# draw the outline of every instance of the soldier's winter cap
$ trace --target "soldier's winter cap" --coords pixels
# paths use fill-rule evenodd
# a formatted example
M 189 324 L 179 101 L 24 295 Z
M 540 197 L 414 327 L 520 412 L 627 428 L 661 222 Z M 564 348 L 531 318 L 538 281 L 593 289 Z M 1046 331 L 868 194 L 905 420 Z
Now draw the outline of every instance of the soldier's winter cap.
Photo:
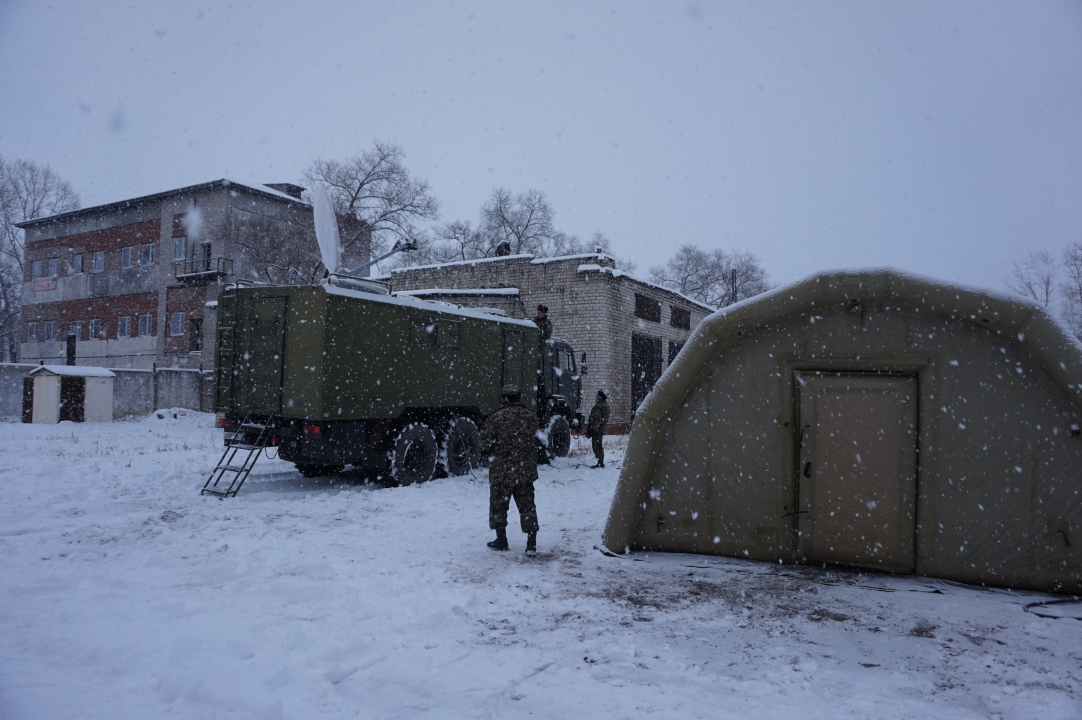
M 507 384 L 502 387 L 501 391 L 501 395 L 507 397 L 516 397 L 520 396 L 520 391 L 518 386 L 513 384 Z
M 598 390 L 598 395 L 607 400 L 609 396 L 608 392 L 603 388 L 602 388 Z
M 548 308 L 547 305 L 541 304 L 540 303 L 537 307 L 537 311 L 541 312 L 546 313 L 548 312 Z

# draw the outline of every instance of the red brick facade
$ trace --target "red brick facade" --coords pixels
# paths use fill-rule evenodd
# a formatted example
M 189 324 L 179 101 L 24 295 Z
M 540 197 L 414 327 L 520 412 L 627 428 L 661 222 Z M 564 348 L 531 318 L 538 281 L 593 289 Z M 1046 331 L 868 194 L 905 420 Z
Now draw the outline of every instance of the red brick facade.
M 205 291 L 203 287 L 169 287 L 167 291 L 166 308 L 165 353 L 191 352 L 190 335 L 191 320 L 202 320 L 204 315 L 205 299 Z M 170 326 L 172 315 L 178 312 L 184 312 L 184 318 L 181 335 L 172 335 Z
M 79 341 L 94 339 L 89 337 L 89 320 L 100 319 L 102 335 L 99 339 L 117 339 L 118 326 L 121 315 L 132 317 L 130 337 L 138 337 L 139 315 L 151 314 L 151 335 L 157 334 L 158 293 L 136 294 L 23 305 L 23 342 L 28 342 L 25 324 L 33 322 L 42 323 L 50 321 L 56 322 L 56 340 L 60 340 L 67 336 L 72 321 L 83 321 Z M 39 326 L 37 340 L 43 339 L 42 330 Z
M 125 247 L 134 246 L 133 262 L 136 266 L 141 264 L 141 248 L 142 244 L 157 243 L 160 235 L 160 221 L 148 221 L 129 225 L 28 243 L 25 250 L 24 281 L 28 282 L 32 280 L 33 261 L 41 260 L 46 268 L 48 259 L 59 258 L 59 273 L 63 276 L 73 274 L 74 255 L 83 254 L 83 273 L 91 272 L 93 252 L 105 251 L 104 271 L 120 269 L 122 265 L 121 250 Z M 159 252 L 155 251 L 156 263 Z

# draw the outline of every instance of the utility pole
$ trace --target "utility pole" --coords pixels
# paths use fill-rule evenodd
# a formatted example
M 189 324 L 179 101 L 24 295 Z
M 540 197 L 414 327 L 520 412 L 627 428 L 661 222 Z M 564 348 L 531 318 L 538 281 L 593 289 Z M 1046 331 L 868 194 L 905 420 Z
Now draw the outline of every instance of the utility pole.
M 731 272 L 731 300 L 730 304 L 735 304 L 737 301 L 737 292 L 736 275 L 736 271 L 734 268 Z

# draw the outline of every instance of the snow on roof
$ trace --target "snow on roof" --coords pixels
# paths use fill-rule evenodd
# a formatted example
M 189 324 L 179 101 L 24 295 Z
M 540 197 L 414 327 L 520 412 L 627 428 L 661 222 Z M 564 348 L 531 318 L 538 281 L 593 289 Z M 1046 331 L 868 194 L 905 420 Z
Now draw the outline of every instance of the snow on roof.
M 305 205 L 310 205 L 310 203 L 260 183 L 243 182 L 224 178 L 218 181 L 224 186 L 236 185 L 251 190 L 268 194 L 274 195 L 287 200 Z
M 595 264 L 580 264 L 578 268 L 577 272 L 581 273 L 588 272 L 599 272 L 611 274 L 614 278 L 625 277 L 633 281 L 664 292 L 674 295 L 711 313 L 715 312 L 715 308 L 688 297 L 676 291 L 661 285 L 635 277 L 622 270 L 602 266 Z
M 509 323 L 527 327 L 536 328 L 536 324 L 529 320 L 522 320 L 506 317 L 499 317 L 470 308 L 465 308 L 445 302 L 431 302 L 408 296 L 382 295 L 352 290 L 332 285 L 326 284 L 321 286 L 328 294 L 349 297 L 353 297 L 375 302 L 410 307 L 429 312 L 441 312 L 466 317 L 489 320 L 497 320 L 502 323 Z
M 512 255 L 468 260 L 417 266 L 411 266 L 391 269 L 389 273 L 400 273 L 415 270 L 432 269 L 453 266 L 472 265 L 500 261 L 534 258 L 533 254 L 520 254 L 518 255 Z
M 213 300 L 215 301 L 211 301 L 205 302 L 204 306 L 207 308 L 216 308 L 218 305 L 218 300 Z
M 467 289 L 435 288 L 427 289 L 398 291 L 394 294 L 401 296 L 414 296 L 435 294 L 456 295 L 503 295 L 512 296 L 519 295 L 519 288 L 489 288 Z
M 433 269 L 452 266 L 469 265 L 498 261 L 522 259 L 530 259 L 531 264 L 541 264 L 578 259 L 595 258 L 599 260 L 612 258 L 602 253 L 593 253 L 536 258 L 533 254 L 526 253 L 520 254 L 450 262 L 426 265 L 403 267 L 391 269 L 389 273 L 398 273 L 422 269 Z
M 173 196 L 192 193 L 219 185 L 223 187 L 235 186 L 253 192 L 269 195 L 308 207 L 309 203 L 259 183 L 243 182 L 225 178 L 189 185 L 148 195 L 136 197 L 84 208 L 51 216 L 43 216 L 17 223 L 17 227 L 24 228 L 46 220 L 54 220 L 85 215 L 90 215 L 110 208 L 127 206 L 133 204 L 146 203 Z
M 45 374 L 51 374 L 65 376 L 96 377 L 115 377 L 114 373 L 101 367 L 87 366 L 47 365 L 41 365 L 29 373 L 30 375 Z
M 614 259 L 603 253 L 588 253 L 586 254 L 580 254 L 550 257 L 536 258 L 531 261 L 531 264 L 544 264 L 553 262 L 578 259 L 595 258 L 599 260 L 609 259 L 615 261 Z

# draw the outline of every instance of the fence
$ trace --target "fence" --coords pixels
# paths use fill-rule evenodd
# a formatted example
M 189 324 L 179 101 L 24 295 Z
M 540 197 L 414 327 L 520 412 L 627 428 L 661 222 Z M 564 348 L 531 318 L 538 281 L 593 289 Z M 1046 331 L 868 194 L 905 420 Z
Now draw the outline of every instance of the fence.
M 205 371 L 170 368 L 159 368 L 148 370 L 109 368 L 115 375 L 114 386 L 113 419 L 145 415 L 156 409 L 176 407 L 209 412 L 213 409 L 211 405 L 213 373 Z M 21 418 L 23 397 L 23 379 L 39 365 L 32 364 L 0 363 L 0 419 L 15 421 Z

